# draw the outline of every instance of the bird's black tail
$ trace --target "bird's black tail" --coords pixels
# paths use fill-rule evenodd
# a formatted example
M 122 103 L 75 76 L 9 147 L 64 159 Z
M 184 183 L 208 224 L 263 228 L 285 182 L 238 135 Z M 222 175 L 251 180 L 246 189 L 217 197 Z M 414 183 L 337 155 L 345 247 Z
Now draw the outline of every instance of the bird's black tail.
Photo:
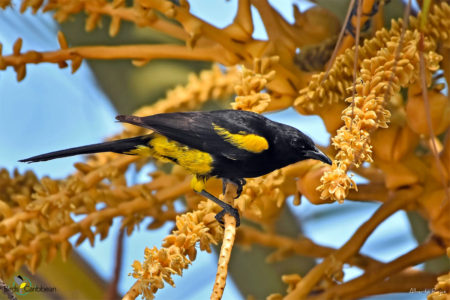
M 29 163 L 43 161 L 51 160 L 53 159 L 71 156 L 83 154 L 90 154 L 102 152 L 106 152 L 125 153 L 130 151 L 134 149 L 139 145 L 148 145 L 148 142 L 152 139 L 152 135 L 144 135 L 146 136 L 141 136 L 125 139 L 101 143 L 66 149 L 52 152 L 35 156 L 18 161 L 25 162 Z

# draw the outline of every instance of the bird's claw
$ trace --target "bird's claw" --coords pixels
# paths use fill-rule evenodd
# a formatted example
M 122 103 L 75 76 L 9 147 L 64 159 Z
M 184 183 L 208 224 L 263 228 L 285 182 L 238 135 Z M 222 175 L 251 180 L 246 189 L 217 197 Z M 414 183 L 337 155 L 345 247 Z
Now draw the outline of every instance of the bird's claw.
M 222 211 L 220 211 L 217 215 L 216 213 L 215 219 L 220 223 L 223 228 L 224 226 L 224 222 L 223 218 L 226 213 L 227 213 L 235 218 L 236 222 L 236 227 L 239 227 L 240 225 L 240 218 L 239 213 L 237 209 L 232 207 L 232 206 L 227 204 Z
M 222 192 L 225 196 L 226 188 L 226 186 L 229 181 L 237 186 L 237 195 L 235 198 L 235 199 L 239 198 L 243 190 L 243 186 L 246 184 L 246 180 L 244 178 L 240 178 L 226 179 L 224 177 L 223 182 L 223 188 Z
M 237 228 L 240 224 L 240 218 L 238 210 L 231 206 L 231 205 L 220 200 L 211 194 L 204 190 L 203 190 L 199 192 L 198 193 L 211 200 L 224 209 L 218 213 L 215 217 L 216 219 L 222 226 L 223 228 L 224 222 L 223 218 L 226 213 L 227 213 L 234 217 L 236 220 L 236 226 Z

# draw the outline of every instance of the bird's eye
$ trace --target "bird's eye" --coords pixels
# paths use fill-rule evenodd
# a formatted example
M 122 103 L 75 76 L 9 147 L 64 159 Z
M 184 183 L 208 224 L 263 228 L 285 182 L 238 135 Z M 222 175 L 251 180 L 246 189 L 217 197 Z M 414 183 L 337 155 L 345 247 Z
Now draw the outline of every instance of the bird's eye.
M 296 138 L 292 138 L 290 142 L 292 146 L 297 146 L 298 142 L 298 139 Z

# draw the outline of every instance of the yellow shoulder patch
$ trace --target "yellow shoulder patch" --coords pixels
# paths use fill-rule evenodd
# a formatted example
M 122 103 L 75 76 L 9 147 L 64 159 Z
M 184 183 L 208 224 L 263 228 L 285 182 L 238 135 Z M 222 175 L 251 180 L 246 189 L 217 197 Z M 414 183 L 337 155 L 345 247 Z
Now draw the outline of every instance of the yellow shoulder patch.
M 234 134 L 230 132 L 224 128 L 217 125 L 213 123 L 214 131 L 219 135 L 224 138 L 224 140 L 237 147 L 244 150 L 255 153 L 259 153 L 269 148 L 269 145 L 267 141 L 264 137 L 253 134 L 249 134 L 245 132 L 240 131 L 239 133 Z

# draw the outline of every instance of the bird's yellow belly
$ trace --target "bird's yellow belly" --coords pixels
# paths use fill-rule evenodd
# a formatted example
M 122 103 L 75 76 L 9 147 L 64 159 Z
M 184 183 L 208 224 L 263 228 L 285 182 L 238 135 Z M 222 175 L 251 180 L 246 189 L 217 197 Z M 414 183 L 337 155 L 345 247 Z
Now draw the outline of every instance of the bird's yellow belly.
M 154 136 L 147 145 L 142 145 L 128 152 L 130 154 L 134 154 L 142 156 L 151 156 L 161 161 L 172 162 L 177 164 L 183 167 L 190 172 L 197 175 L 206 175 L 210 173 L 212 169 L 213 158 L 209 153 L 194 149 L 175 141 L 171 140 L 164 136 L 154 133 Z

